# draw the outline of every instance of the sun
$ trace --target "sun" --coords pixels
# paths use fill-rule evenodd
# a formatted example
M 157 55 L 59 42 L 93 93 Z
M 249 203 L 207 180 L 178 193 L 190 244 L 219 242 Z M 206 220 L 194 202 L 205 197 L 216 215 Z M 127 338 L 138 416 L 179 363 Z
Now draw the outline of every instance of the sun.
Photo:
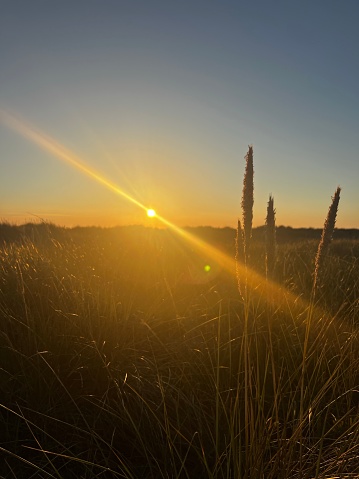
M 155 217 L 156 215 L 156 211 L 153 209 L 148 209 L 147 212 L 147 216 L 151 218 Z

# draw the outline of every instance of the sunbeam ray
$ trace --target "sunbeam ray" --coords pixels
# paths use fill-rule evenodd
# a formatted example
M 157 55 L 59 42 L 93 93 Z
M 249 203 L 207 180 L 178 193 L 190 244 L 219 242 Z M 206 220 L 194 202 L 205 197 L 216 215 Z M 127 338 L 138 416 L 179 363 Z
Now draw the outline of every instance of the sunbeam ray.
M 57 141 L 46 134 L 40 131 L 28 123 L 12 114 L 1 109 L 0 112 L 0 118 L 2 122 L 12 129 L 50 153 L 56 158 L 65 162 L 71 166 L 109 189 L 147 212 L 148 208 L 109 180 L 105 178 L 98 172 L 86 165 L 85 162 L 74 153 L 66 148 Z

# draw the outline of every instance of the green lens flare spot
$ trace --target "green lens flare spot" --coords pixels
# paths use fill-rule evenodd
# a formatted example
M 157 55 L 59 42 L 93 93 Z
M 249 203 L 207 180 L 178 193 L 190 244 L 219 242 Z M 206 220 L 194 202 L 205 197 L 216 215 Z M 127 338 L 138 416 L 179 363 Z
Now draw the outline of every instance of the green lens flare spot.
M 211 267 L 210 265 L 209 265 L 205 265 L 204 267 L 204 271 L 208 273 L 209 271 L 210 273 Z

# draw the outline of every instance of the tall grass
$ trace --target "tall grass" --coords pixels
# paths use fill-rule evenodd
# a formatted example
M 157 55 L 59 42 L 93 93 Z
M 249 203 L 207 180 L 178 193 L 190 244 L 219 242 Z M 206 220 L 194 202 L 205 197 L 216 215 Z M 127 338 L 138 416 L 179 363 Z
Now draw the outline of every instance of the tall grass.
M 245 157 L 246 163 L 245 168 L 245 172 L 243 182 L 242 204 L 243 227 L 243 240 L 245 263 L 248 264 L 250 252 L 250 248 L 252 232 L 253 213 L 254 195 L 254 180 L 253 157 L 253 147 L 249 145 L 248 151 Z
M 266 275 L 269 279 L 273 274 L 276 256 L 276 231 L 275 218 L 274 199 L 270 194 L 269 199 L 267 206 L 266 225 Z
M 69 232 L 60 242 L 52 238 L 2 246 L 1 252 L 1 289 L 0 384 L 3 458 L 0 475 L 7 477 L 58 477 L 194 478 L 299 478 L 356 477 L 358 449 L 358 334 L 352 318 L 358 318 L 357 298 L 345 296 L 357 277 L 359 258 L 347 256 L 348 247 L 337 245 L 337 256 L 328 259 L 328 288 L 323 294 L 349 305 L 335 317 L 318 308 L 308 336 L 304 386 L 301 390 L 306 304 L 288 304 L 287 289 L 300 290 L 305 273 L 310 283 L 314 243 L 299 259 L 300 246 L 278 246 L 277 273 L 287 288 L 282 290 L 275 308 L 269 307 L 268 298 L 251 291 L 248 297 L 248 329 L 245 336 L 244 310 L 231 277 L 221 274 L 193 284 L 184 273 L 188 266 L 194 267 L 197 258 L 184 243 L 161 231 L 136 231 L 120 238 L 109 231 L 95 233 L 85 230 Z M 258 244 L 251 252 L 260 254 Z
M 336 219 L 340 197 L 341 188 L 338 187 L 332 199 L 325 222 L 321 238 L 315 260 L 314 285 L 314 291 L 315 291 L 322 286 L 323 276 L 323 272 L 324 264 L 332 238 L 335 226 Z
M 243 294 L 242 290 L 243 284 L 242 285 L 243 270 L 243 266 L 241 266 L 245 264 L 244 244 L 243 237 L 243 233 L 241 223 L 239 218 L 237 224 L 236 236 L 235 241 L 235 250 L 236 270 L 236 274 L 238 290 L 243 300 Z
M 250 249 L 252 234 L 253 209 L 254 199 L 254 188 L 253 151 L 253 147 L 249 145 L 248 151 L 245 157 L 245 171 L 243 181 L 242 199 L 241 203 L 242 211 L 243 229 L 239 218 L 237 224 L 237 233 L 235 243 L 236 274 L 238 290 L 246 305 L 247 287 L 247 276 L 249 264 L 250 253 Z

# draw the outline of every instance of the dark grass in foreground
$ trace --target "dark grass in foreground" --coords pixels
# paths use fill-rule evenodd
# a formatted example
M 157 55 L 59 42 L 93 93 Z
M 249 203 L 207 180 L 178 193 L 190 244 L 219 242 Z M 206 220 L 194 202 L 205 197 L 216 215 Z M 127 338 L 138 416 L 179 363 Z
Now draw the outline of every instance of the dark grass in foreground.
M 300 478 L 359 477 L 359 340 L 359 241 L 334 241 L 322 276 L 323 283 L 314 305 L 310 302 L 317 241 L 279 245 L 273 275 L 280 288 L 274 298 L 265 296 L 265 246 L 259 241 L 251 246 L 251 266 L 263 275 L 263 285 L 256 290 L 249 290 L 245 304 L 239 296 L 235 276 L 224 272 L 204 253 L 200 256 L 168 231 L 158 231 L 139 228 L 117 232 L 109 230 L 47 231 L 29 241 L 4 245 L 0 251 L 0 395 L 1 447 L 0 476 L 8 478 L 258 478 Z M 234 258 L 234 233 L 230 245 L 223 246 Z

